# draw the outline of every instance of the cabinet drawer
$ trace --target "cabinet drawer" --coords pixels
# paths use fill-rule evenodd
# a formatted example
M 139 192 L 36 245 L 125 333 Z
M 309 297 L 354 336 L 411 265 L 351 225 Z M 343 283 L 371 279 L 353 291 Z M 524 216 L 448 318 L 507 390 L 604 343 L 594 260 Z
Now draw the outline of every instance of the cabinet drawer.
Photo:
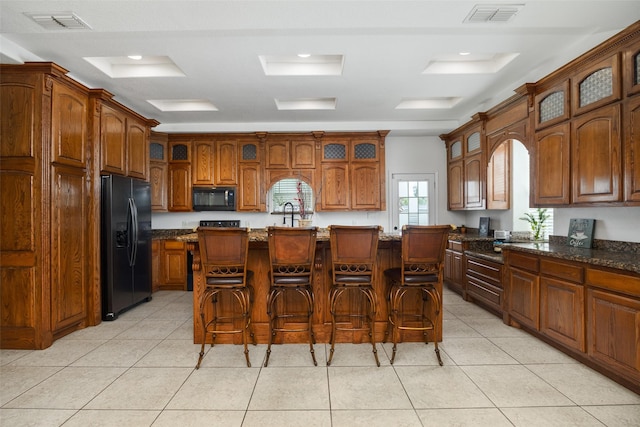
M 463 246 L 462 242 L 455 241 L 449 240 L 448 243 L 448 248 L 457 251 L 462 252 L 463 248 Z
M 501 301 L 502 289 L 499 287 L 485 281 L 467 274 L 467 293 L 482 298 L 482 299 L 495 305 L 496 307 L 501 308 Z
M 166 249 L 170 249 L 181 250 L 185 248 L 185 242 L 173 240 L 165 240 L 164 244 L 164 248 Z
M 584 283 L 584 268 L 579 266 L 568 264 L 564 262 L 554 261 L 549 259 L 541 258 L 540 261 L 540 270 L 543 275 L 555 277 L 578 283 Z
M 588 285 L 595 286 L 609 290 L 621 292 L 636 297 L 640 297 L 640 277 L 623 274 L 615 273 L 593 269 L 587 269 L 586 276 L 586 281 Z
M 535 272 L 539 272 L 539 261 L 537 257 L 516 252 L 510 251 L 509 256 L 508 254 L 509 265 L 515 267 Z
M 467 274 L 480 278 L 497 286 L 501 286 L 501 280 L 502 270 L 500 265 L 492 263 L 488 261 L 475 259 L 476 258 L 467 257 Z

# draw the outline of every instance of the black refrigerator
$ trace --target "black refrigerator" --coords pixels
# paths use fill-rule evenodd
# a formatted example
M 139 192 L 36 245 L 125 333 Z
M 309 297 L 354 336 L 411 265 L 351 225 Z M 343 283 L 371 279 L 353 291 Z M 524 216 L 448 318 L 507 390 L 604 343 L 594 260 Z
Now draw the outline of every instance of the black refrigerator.
M 101 240 L 102 262 L 101 266 L 102 296 L 102 320 L 115 320 L 120 313 L 142 302 L 151 300 L 151 205 L 150 184 L 143 180 L 113 175 L 101 176 Z

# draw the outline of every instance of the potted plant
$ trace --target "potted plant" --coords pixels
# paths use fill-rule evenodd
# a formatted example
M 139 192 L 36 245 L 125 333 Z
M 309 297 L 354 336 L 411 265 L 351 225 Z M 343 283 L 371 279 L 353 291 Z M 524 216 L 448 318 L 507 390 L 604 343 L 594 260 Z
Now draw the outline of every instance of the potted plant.
M 544 223 L 550 216 L 547 212 L 547 208 L 537 208 L 536 213 L 534 214 L 528 212 L 523 215 L 525 216 L 518 219 L 526 221 L 529 223 L 533 236 L 533 240 L 541 240 L 542 236 L 542 231 Z

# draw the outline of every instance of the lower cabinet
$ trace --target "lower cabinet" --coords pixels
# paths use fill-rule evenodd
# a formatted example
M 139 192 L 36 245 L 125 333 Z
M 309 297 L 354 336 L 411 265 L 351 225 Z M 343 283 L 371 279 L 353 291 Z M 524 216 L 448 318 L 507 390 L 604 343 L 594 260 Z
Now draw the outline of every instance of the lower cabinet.
M 625 275 L 597 270 L 589 269 L 587 273 L 587 353 L 591 358 L 611 367 L 624 376 L 631 379 L 640 385 L 640 277 L 632 277 Z
M 464 297 L 466 293 L 464 285 L 464 263 L 463 242 L 451 240 L 449 240 L 445 254 L 445 265 L 443 273 L 444 279 L 451 289 L 459 293 Z
M 525 328 L 533 334 L 544 338 L 574 357 L 588 364 L 635 391 L 640 393 L 640 275 L 630 272 L 599 268 L 589 264 L 508 250 L 505 252 L 505 321 Z
M 503 266 L 499 263 L 475 257 L 466 253 L 466 294 L 468 298 L 481 303 L 491 309 L 501 314 L 503 310 L 503 297 L 502 276 Z
M 152 288 L 154 292 L 158 290 L 187 290 L 187 257 L 186 242 L 167 239 L 165 240 L 153 240 L 152 247 Z

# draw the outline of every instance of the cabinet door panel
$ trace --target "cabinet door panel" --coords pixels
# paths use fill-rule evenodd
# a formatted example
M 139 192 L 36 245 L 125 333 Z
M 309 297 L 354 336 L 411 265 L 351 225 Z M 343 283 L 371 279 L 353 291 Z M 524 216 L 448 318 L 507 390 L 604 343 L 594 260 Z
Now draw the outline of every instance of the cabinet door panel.
M 178 163 L 169 165 L 169 211 L 191 211 L 192 207 L 191 180 L 191 165 L 187 163 Z
M 570 200 L 570 129 L 569 124 L 565 123 L 535 133 L 536 143 L 534 162 L 534 171 L 533 175 L 535 184 L 533 188 L 534 194 L 534 201 L 536 205 L 560 205 L 569 204 Z
M 509 277 L 509 287 L 508 298 L 509 314 L 515 319 L 523 324 L 539 330 L 539 280 L 538 275 L 511 268 L 508 273 Z
M 483 187 L 484 177 L 480 154 L 465 159 L 464 179 L 465 187 L 464 199 L 465 199 L 465 208 L 476 208 L 483 207 L 484 203 Z
M 487 170 L 487 209 L 510 209 L 510 178 L 511 142 L 507 141 L 499 145 L 494 151 L 489 162 Z
M 87 251 L 86 231 L 88 227 L 86 204 L 88 198 L 86 180 L 82 169 L 63 167 L 53 167 L 53 176 L 51 205 L 52 215 L 51 262 L 51 318 L 53 332 L 84 320 L 86 316 L 86 287 L 87 279 L 86 260 L 88 256 Z
M 128 174 L 129 176 L 144 179 L 148 179 L 149 150 L 149 146 L 147 138 L 147 131 L 145 125 L 130 119 L 127 122 L 127 162 Z
M 588 316 L 588 355 L 618 369 L 624 375 L 630 375 L 640 381 L 640 301 L 630 298 L 594 289 L 589 289 L 587 298 Z
M 150 173 L 149 173 L 151 192 L 151 207 L 153 211 L 167 211 L 168 207 L 168 197 L 167 193 L 168 181 L 168 168 L 166 163 L 162 162 L 150 162 Z
M 348 177 L 348 165 L 343 162 L 338 164 L 323 164 L 321 178 L 321 205 L 323 210 L 344 210 L 349 208 L 349 194 L 348 190 L 349 186 Z
M 624 152 L 625 152 L 625 187 L 626 189 L 625 200 L 632 202 L 640 202 L 640 95 L 628 101 L 628 107 L 626 110 L 627 118 L 624 123 L 628 126 L 628 131 L 625 133 L 626 137 Z
M 115 173 L 124 175 L 126 172 L 125 155 L 126 139 L 126 121 L 125 117 L 110 107 L 103 105 L 101 111 L 101 138 L 100 142 L 101 146 L 101 171 Z
M 315 169 L 315 141 L 303 141 L 291 140 L 291 159 L 292 163 L 291 167 L 295 169 Z
M 86 155 L 85 150 L 88 146 L 87 135 L 87 118 L 88 98 L 82 94 L 72 90 L 61 84 L 54 84 L 53 88 L 51 133 L 53 161 L 80 167 L 84 167 L 86 163 Z
M 380 175 L 379 166 L 376 162 L 375 164 L 358 164 L 352 165 L 351 196 L 351 209 L 379 209 L 381 197 L 380 194 Z
M 456 161 L 449 164 L 448 171 L 448 204 L 450 210 L 460 209 L 464 209 L 464 182 L 463 165 L 462 161 Z
M 614 202 L 622 200 L 621 174 L 622 167 L 620 121 L 620 105 L 616 105 L 599 109 L 586 114 L 573 122 L 572 137 L 572 176 L 573 188 L 572 199 L 573 203 L 604 202 Z
M 541 297 L 541 331 L 553 339 L 570 347 L 585 352 L 584 311 L 584 286 L 544 277 L 540 279 Z
M 287 169 L 290 167 L 289 156 L 289 141 L 284 139 L 280 140 L 271 140 L 267 142 L 266 151 L 266 169 Z
M 262 211 L 262 198 L 263 192 L 261 188 L 261 179 L 260 165 L 254 164 L 244 164 L 240 166 L 240 191 L 237 209 L 240 211 Z
M 214 185 L 214 143 L 210 142 L 198 141 L 193 144 L 193 166 L 192 170 L 193 180 L 193 185 Z
M 215 162 L 215 169 L 214 173 L 215 179 L 215 185 L 237 185 L 237 172 L 238 168 L 237 153 L 237 142 L 235 141 L 219 141 L 216 143 Z

